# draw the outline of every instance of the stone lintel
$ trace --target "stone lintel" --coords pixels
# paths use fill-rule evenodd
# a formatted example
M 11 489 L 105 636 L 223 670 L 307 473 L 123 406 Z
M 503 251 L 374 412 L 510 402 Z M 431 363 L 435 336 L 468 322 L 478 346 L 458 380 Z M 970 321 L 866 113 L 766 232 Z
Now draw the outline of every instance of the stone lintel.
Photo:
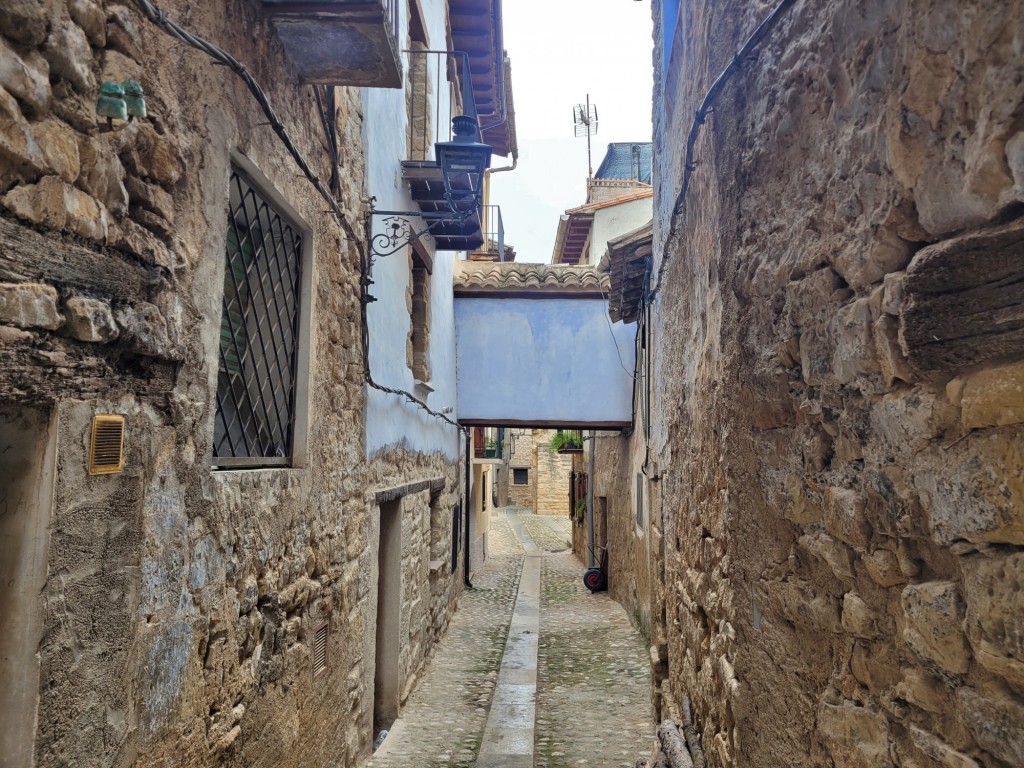
M 375 491 L 375 503 L 379 505 L 425 490 L 429 490 L 432 496 L 437 494 L 444 490 L 446 480 L 442 477 L 409 482 L 401 485 Z

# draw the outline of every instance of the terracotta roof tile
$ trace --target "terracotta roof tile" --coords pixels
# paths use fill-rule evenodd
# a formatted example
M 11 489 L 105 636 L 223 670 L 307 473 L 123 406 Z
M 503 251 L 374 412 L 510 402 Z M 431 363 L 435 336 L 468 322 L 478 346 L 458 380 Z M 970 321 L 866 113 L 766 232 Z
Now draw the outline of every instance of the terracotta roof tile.
M 546 294 L 583 293 L 599 294 L 608 290 L 607 276 L 598 272 L 596 268 L 587 266 L 495 262 L 477 262 L 459 261 L 456 265 L 453 278 L 455 294 L 522 292 Z
M 653 197 L 653 187 L 648 187 L 640 190 L 597 202 L 586 204 L 578 207 L 566 210 L 566 214 L 570 215 L 581 213 L 588 213 L 597 210 L 651 197 Z

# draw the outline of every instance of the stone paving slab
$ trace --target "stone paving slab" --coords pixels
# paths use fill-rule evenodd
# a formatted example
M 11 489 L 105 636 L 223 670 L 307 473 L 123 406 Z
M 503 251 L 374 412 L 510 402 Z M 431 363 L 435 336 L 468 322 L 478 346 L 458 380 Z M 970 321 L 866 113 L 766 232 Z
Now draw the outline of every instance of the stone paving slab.
M 473 577 L 474 589 L 463 593 L 446 635 L 438 645 L 417 687 L 410 696 L 385 741 L 366 765 L 370 768 L 470 768 L 475 765 L 517 593 L 524 554 L 505 516 L 497 514 L 492 517 L 490 529 L 491 556 L 484 568 Z
M 477 762 L 477 768 L 505 768 L 511 761 L 528 760 L 532 767 L 534 753 L 534 725 L 536 717 L 536 674 L 531 682 L 519 682 L 524 671 L 537 671 L 540 590 L 541 586 L 539 552 L 532 538 L 527 532 L 519 514 L 506 514 L 506 518 L 526 554 L 520 578 L 518 595 L 510 623 L 507 640 Z
M 368 764 L 372 768 L 560 768 L 633 766 L 636 756 L 649 753 L 652 730 L 647 649 L 620 606 L 604 594 L 592 595 L 582 586 L 583 565 L 569 550 L 571 523 L 568 518 L 537 516 L 524 509 L 496 510 L 491 521 L 492 558 L 474 580 L 475 589 L 464 594 L 447 633 L 385 742 Z M 519 580 L 528 558 L 527 576 Z M 485 727 L 490 735 L 482 749 Z
M 591 594 L 582 584 L 583 565 L 571 552 L 549 555 L 543 560 L 535 758 L 535 768 L 578 768 L 583 765 L 604 768 L 631 768 L 639 756 L 649 755 L 653 730 L 648 649 L 621 607 L 606 594 Z

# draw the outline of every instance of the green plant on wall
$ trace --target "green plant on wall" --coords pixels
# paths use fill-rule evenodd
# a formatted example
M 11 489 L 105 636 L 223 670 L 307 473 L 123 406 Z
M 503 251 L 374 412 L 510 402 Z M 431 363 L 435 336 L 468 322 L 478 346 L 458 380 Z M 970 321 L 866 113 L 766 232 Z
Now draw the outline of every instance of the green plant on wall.
M 586 510 L 586 500 L 581 498 L 576 501 L 573 513 L 573 521 L 578 525 L 583 523 Z
M 552 451 L 578 450 L 582 450 L 582 441 L 578 432 L 558 430 L 552 438 L 550 445 Z

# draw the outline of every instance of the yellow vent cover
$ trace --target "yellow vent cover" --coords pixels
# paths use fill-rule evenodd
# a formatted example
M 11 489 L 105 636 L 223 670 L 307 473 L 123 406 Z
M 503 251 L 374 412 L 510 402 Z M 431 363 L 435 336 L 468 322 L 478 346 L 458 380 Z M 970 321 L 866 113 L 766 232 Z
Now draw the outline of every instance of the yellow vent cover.
M 88 471 L 90 475 L 112 474 L 121 472 L 124 467 L 123 445 L 125 420 L 123 415 L 104 415 L 93 416 Z

